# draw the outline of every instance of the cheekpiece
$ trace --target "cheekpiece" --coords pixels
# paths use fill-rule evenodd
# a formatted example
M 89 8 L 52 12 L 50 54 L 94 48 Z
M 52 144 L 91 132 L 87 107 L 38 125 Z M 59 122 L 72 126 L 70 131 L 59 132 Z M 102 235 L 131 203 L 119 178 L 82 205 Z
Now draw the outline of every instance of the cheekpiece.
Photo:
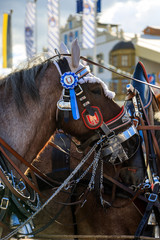
M 66 72 L 61 76 L 61 80 L 60 81 L 63 87 L 67 89 L 73 89 L 77 86 L 78 82 L 78 77 L 75 73 L 71 72 Z

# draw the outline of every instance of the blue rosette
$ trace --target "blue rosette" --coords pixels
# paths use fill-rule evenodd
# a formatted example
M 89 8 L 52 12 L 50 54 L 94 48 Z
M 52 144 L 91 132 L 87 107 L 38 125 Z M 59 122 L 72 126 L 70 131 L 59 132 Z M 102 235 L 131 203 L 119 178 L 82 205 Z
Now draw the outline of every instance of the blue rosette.
M 78 82 L 78 77 L 75 73 L 71 72 L 67 72 L 65 73 L 61 76 L 61 77 L 60 81 L 63 87 L 67 89 L 69 89 L 70 94 L 70 98 L 71 104 L 72 115 L 75 120 L 78 120 L 80 118 L 79 109 L 78 111 L 78 106 L 76 98 L 76 95 L 74 89 L 77 86 Z

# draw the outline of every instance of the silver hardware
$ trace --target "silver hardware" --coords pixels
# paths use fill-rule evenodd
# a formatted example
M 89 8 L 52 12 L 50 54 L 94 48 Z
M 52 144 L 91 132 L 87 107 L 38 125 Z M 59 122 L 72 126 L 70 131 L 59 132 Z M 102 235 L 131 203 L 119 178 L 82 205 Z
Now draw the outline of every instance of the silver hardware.
M 128 115 L 126 113 L 122 118 L 122 122 L 127 122 L 129 119 Z
M 33 232 L 32 227 L 30 223 L 27 223 L 26 226 L 28 233 L 32 233 Z M 28 235 L 28 237 L 34 237 L 34 235 Z
M 84 96 L 81 97 L 80 100 L 81 101 L 85 100 L 86 98 L 85 94 Z
M 0 208 L 3 209 L 7 209 L 9 202 L 9 198 L 4 197 L 1 199 L 1 203 Z
M 28 233 L 28 231 L 25 224 L 21 229 L 20 227 L 20 230 L 18 231 L 18 235 L 19 239 L 20 237 L 24 237 L 24 235 L 29 234 Z M 23 235 L 21 235 L 22 233 Z
M 12 229 L 17 228 L 17 226 L 21 225 L 20 224 L 20 222 L 16 214 L 12 213 L 10 219 L 10 226 Z
M 56 54 L 57 55 L 58 55 L 59 60 L 61 57 L 61 55 L 57 48 L 54 49 L 54 50 Z
M 91 103 L 88 101 L 84 103 L 83 104 L 84 108 L 85 107 Z
M 95 152 L 93 163 L 92 175 L 90 181 L 88 185 L 88 188 L 90 191 L 94 189 L 95 184 L 95 180 L 96 170 L 98 166 L 98 163 L 100 158 L 101 152 L 101 147 L 98 152 Z
M 149 217 L 148 221 L 148 225 L 156 225 L 157 223 L 154 211 L 152 211 Z
M 153 230 L 154 234 L 154 236 L 157 240 L 158 239 L 160 238 L 160 230 L 159 225 L 155 225 Z
M 156 202 L 156 201 L 158 197 L 158 195 L 153 193 L 151 193 L 148 198 L 148 201 L 152 202 Z
M 0 190 L 2 190 L 6 187 L 5 186 L 1 180 L 0 182 Z
M 64 100 L 59 100 L 57 103 L 58 110 L 59 109 L 65 111 L 71 111 L 71 105 L 70 101 L 68 102 L 64 102 Z
M 26 233 L 27 234 L 27 238 L 34 237 L 34 235 L 32 235 L 32 231 L 33 233 L 34 226 L 32 221 L 31 221 L 27 223 L 18 231 L 18 234 L 19 232 L 18 237 L 25 237 Z M 21 235 L 22 234 L 24 235 Z M 29 234 L 31 235 L 28 235 Z
M 65 89 L 63 88 L 62 92 L 62 96 L 68 98 L 70 97 L 70 95 L 66 95 L 65 93 Z
M 135 125 L 135 121 L 136 123 L 135 127 L 137 128 L 139 123 L 139 120 L 135 118 L 134 117 L 133 121 Z
M 18 187 L 20 191 L 24 191 L 22 190 L 26 189 L 26 186 L 23 181 L 21 181 L 18 183 Z
M 83 93 L 83 90 L 81 86 L 79 85 L 78 85 L 80 89 L 80 92 L 76 93 L 76 96 L 78 96 Z

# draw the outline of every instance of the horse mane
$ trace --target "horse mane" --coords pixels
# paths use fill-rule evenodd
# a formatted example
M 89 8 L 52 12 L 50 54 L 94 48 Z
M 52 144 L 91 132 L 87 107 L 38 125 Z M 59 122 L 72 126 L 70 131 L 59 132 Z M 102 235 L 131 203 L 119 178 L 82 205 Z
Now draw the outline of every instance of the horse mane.
M 39 101 L 39 95 L 38 84 L 36 84 L 35 80 L 38 76 L 38 81 L 39 83 L 43 76 L 51 61 L 52 60 L 48 60 L 42 55 L 35 57 L 29 61 L 22 63 L 14 70 L 8 75 L 2 78 L 0 78 L 0 87 L 4 86 L 6 95 L 12 93 L 17 107 L 20 113 L 22 109 L 25 110 L 25 104 L 23 96 L 24 93 L 26 93 L 30 96 L 33 101 Z

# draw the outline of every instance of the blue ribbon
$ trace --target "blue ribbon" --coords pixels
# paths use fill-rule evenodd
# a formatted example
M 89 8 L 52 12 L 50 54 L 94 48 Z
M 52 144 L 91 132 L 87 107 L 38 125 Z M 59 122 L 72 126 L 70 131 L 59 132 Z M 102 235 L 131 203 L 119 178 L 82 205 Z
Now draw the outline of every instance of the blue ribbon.
M 80 118 L 79 109 L 78 111 L 78 106 L 75 93 L 74 89 L 70 89 L 69 92 L 70 90 L 70 97 L 71 103 L 72 115 L 75 120 L 78 120 Z
M 77 86 L 78 82 L 78 77 L 75 73 L 71 72 L 68 72 L 64 73 L 61 77 L 61 83 L 64 88 L 69 89 L 70 94 L 70 98 L 71 104 L 72 115 L 75 120 L 78 120 L 80 118 L 79 109 L 78 111 L 78 106 L 76 98 L 76 95 L 74 89 Z

